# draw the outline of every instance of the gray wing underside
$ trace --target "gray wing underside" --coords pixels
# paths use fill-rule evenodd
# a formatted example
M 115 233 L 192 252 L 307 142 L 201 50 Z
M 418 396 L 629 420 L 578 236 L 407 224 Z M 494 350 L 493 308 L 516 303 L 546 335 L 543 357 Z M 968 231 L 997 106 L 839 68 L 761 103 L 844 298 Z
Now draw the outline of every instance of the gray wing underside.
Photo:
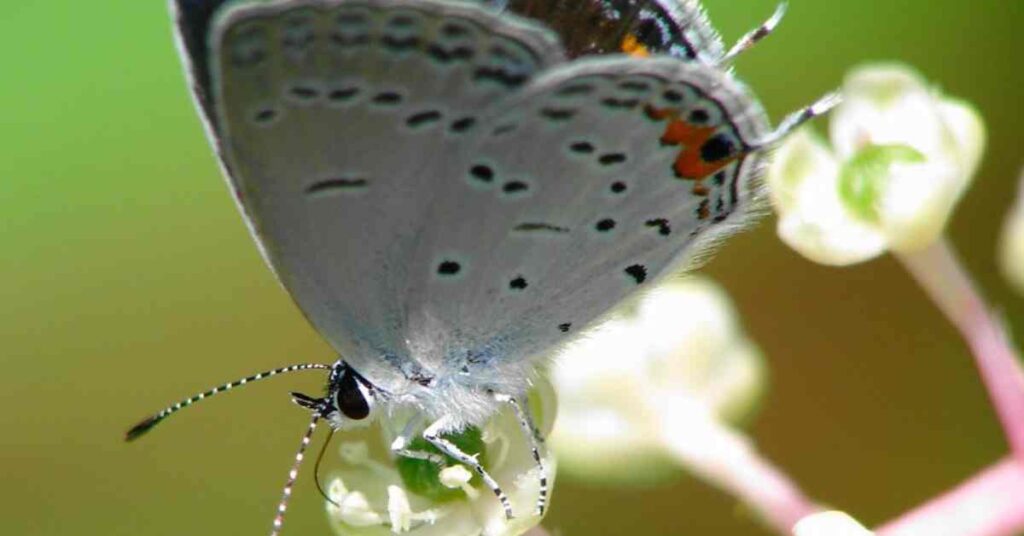
M 682 147 L 659 143 L 667 123 L 651 118 L 649 106 L 673 106 L 680 114 L 699 106 L 708 113 L 708 124 L 740 146 L 763 135 L 767 125 L 757 104 L 726 73 L 672 59 L 604 59 L 564 63 L 556 38 L 537 25 L 468 5 L 429 0 L 355 1 L 286 1 L 228 9 L 216 24 L 212 77 L 221 141 L 234 187 L 273 268 L 312 323 L 347 359 L 367 363 L 384 354 L 401 363 L 411 359 L 431 370 L 518 361 L 568 338 L 639 287 L 670 271 L 735 222 L 749 203 L 749 182 L 757 157 L 738 158 L 722 168 L 721 184 L 706 183 L 703 195 L 694 194 L 696 181 L 675 176 L 672 169 Z
M 741 86 L 720 71 L 666 57 L 646 60 L 617 57 L 574 62 L 542 74 L 520 93 L 494 108 L 474 141 L 440 173 L 429 221 L 408 264 L 421 268 L 404 292 L 417 314 L 410 317 L 410 331 L 419 349 L 437 344 L 437 324 L 461 333 L 451 351 L 468 340 L 475 342 L 468 347 L 507 358 L 523 357 L 544 351 L 581 330 L 632 293 L 693 262 L 712 245 L 746 221 L 755 202 L 760 155 L 747 154 L 700 181 L 679 177 L 673 167 L 683 147 L 661 143 L 667 122 L 650 117 L 653 110 L 677 109 L 685 116 L 696 109 L 708 113 L 707 128 L 738 147 L 765 136 L 768 126 L 761 108 Z M 445 260 L 459 263 L 460 273 L 445 278 L 432 270 Z M 488 169 L 482 181 L 476 169 Z

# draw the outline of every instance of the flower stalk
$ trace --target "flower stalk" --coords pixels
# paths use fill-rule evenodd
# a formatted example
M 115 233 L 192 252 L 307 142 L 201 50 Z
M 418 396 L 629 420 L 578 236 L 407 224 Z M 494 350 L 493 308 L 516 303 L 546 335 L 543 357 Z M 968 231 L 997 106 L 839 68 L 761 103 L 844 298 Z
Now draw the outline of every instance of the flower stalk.
M 960 263 L 954 250 L 944 238 L 923 250 L 895 255 L 911 275 L 939 308 L 961 333 L 969 347 L 1014 456 L 1024 464 L 1024 369 L 1002 326 L 986 305 L 972 281 Z

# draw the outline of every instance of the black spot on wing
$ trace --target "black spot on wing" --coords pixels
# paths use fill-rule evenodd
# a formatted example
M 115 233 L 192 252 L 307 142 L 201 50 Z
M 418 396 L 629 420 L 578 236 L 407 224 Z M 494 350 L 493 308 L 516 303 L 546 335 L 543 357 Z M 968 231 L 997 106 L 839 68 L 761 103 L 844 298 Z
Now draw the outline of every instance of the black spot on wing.
M 637 285 L 644 283 L 647 278 L 647 270 L 645 266 L 641 264 L 635 264 L 628 267 L 624 270 L 626 274 L 634 280 Z

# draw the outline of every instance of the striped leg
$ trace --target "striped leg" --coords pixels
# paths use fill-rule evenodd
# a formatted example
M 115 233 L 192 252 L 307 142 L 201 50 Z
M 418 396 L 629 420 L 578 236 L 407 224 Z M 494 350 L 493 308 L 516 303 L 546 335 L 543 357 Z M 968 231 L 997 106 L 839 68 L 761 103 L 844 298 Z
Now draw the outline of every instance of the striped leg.
M 407 446 L 409 444 L 419 428 L 423 425 L 423 417 L 420 413 L 408 420 L 401 432 L 390 445 L 390 450 L 396 455 L 408 458 L 429 461 L 437 465 L 442 469 L 445 465 L 445 461 L 444 457 L 435 453 L 417 450 L 408 449 Z
M 495 394 L 495 399 L 501 402 L 510 404 L 515 412 L 525 435 L 531 443 L 531 449 L 533 457 L 539 469 L 539 493 L 536 508 L 536 515 L 543 516 L 547 505 L 548 487 L 547 471 L 540 453 L 544 440 L 540 432 L 535 426 L 529 410 L 529 404 L 525 394 L 521 402 L 509 395 Z
M 781 21 L 787 9 L 787 4 L 784 0 L 777 7 L 772 16 L 755 29 L 749 32 L 739 39 L 736 43 L 721 60 L 721 64 L 727 64 L 734 60 L 738 55 L 751 48 L 772 33 Z
M 494 479 L 483 467 L 474 456 L 468 455 L 457 446 L 441 437 L 441 432 L 448 429 L 448 418 L 441 418 L 426 428 L 423 433 L 423 438 L 449 456 L 474 470 L 495 495 L 501 504 L 508 520 L 514 519 L 509 499 Z
M 825 95 L 809 106 L 788 115 L 772 133 L 768 134 L 765 138 L 754 144 L 754 149 L 764 149 L 776 144 L 806 122 L 817 117 L 825 114 L 841 102 L 841 96 L 837 91 Z

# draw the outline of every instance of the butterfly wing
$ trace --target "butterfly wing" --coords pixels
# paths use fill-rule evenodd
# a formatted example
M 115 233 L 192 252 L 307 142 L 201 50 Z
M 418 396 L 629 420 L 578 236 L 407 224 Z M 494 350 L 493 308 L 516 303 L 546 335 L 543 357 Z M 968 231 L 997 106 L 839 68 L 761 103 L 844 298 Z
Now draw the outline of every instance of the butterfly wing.
M 554 36 L 540 27 L 494 16 L 481 7 L 429 0 L 384 0 L 366 1 L 302 0 L 227 6 L 213 21 L 210 73 L 215 128 L 233 187 L 273 268 L 309 319 L 333 345 L 366 374 L 382 354 L 404 368 L 413 366 L 399 346 L 405 339 L 410 308 L 405 292 L 421 267 L 408 263 L 430 222 L 430 207 L 444 176 L 440 173 L 477 126 L 485 109 L 527 84 L 532 75 L 562 60 Z
M 193 60 L 199 102 L 207 114 L 236 194 L 272 267 L 315 327 L 369 378 L 379 366 L 397 366 L 412 377 L 421 364 L 435 371 L 449 367 L 495 370 L 495 363 L 521 363 L 588 324 L 633 291 L 676 268 L 736 223 L 749 209 L 758 161 L 750 146 L 767 132 L 767 120 L 751 95 L 725 72 L 681 59 L 595 58 L 564 65 L 558 40 L 540 26 L 474 6 L 434 0 L 281 0 L 269 3 L 230 5 L 210 14 L 211 56 L 207 64 Z M 183 34 L 185 51 L 203 50 L 200 42 Z
M 439 332 L 457 333 L 460 339 L 422 355 L 452 355 L 467 348 L 484 371 L 494 361 L 519 362 L 531 354 L 547 350 L 589 323 L 635 291 L 678 269 L 746 219 L 755 203 L 760 156 L 752 148 L 768 131 L 768 122 L 756 99 L 725 71 L 668 57 L 644 59 L 621 57 L 581 60 L 552 69 L 495 110 L 462 155 L 435 186 L 445 193 L 435 198 L 410 267 L 411 338 L 423 349 L 437 343 Z

